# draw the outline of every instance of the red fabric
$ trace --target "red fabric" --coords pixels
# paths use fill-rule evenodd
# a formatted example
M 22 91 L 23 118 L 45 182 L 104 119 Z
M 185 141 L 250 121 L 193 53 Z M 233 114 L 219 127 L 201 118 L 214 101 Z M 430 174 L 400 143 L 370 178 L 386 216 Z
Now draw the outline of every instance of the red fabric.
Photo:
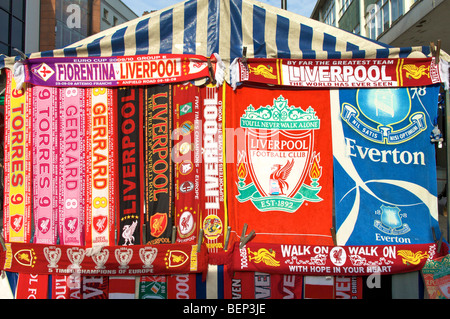
M 282 90 L 239 87 L 234 91 L 228 90 L 225 104 L 227 133 L 227 190 L 229 222 L 235 235 L 240 236 L 244 223 L 248 223 L 248 232 L 253 229 L 257 233 L 255 238 L 258 242 L 273 243 L 286 243 L 332 245 L 330 229 L 332 225 L 332 195 L 333 175 L 331 134 L 329 90 Z M 280 175 L 283 170 L 286 174 Z
M 167 276 L 167 287 L 168 285 L 167 298 L 170 299 L 196 299 L 196 274 L 181 274 L 179 275 L 175 275 Z
M 99 275 L 116 276 L 121 276 L 154 274 L 163 275 L 207 272 L 207 252 L 204 246 L 198 254 L 196 245 L 174 244 L 161 244 L 153 246 L 146 245 L 122 246 L 112 246 L 104 247 L 101 252 L 91 257 L 87 255 L 86 247 L 36 244 L 6 243 L 7 251 L 0 253 L 0 268 L 11 272 L 24 273 L 52 274 L 63 275 L 77 273 L 83 276 Z
M 201 227 L 200 214 L 201 216 L 201 200 L 199 191 L 203 188 L 201 183 L 203 167 L 201 161 L 201 141 L 199 137 L 201 133 L 201 124 L 200 91 L 199 87 L 189 83 L 190 84 L 179 84 L 173 86 L 173 118 L 174 132 L 173 136 L 174 144 L 172 152 L 173 156 L 175 180 L 175 200 L 175 224 L 177 227 L 177 235 L 176 242 L 183 243 L 196 243 L 199 230 Z
M 39 274 L 40 275 L 26 274 L 21 273 L 19 276 L 16 293 L 16 299 L 48 299 L 48 276 Z
M 391 274 L 415 271 L 422 269 L 427 259 L 437 257 L 435 244 L 396 245 L 384 246 L 320 246 L 264 244 L 250 242 L 240 250 L 237 242 L 233 254 L 233 269 L 237 271 L 260 272 L 275 274 L 298 274 L 316 276 L 364 276 L 379 272 L 381 274 Z

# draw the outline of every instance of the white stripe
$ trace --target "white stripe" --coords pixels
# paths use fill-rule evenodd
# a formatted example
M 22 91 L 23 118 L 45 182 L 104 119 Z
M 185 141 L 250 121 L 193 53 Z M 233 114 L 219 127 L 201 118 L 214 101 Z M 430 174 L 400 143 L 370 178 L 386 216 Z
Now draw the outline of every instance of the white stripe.
M 206 298 L 209 299 L 218 299 L 218 282 L 217 265 L 208 265 L 208 269 L 206 283 Z

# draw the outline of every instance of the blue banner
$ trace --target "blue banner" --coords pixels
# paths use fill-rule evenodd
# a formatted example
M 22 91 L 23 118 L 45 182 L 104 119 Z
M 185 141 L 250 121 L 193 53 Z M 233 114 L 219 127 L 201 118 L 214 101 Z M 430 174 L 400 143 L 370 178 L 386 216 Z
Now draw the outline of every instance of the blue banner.
M 437 117 L 437 104 L 439 85 L 423 87 L 331 90 L 332 110 L 334 169 L 335 187 L 335 213 L 338 245 L 372 245 L 433 243 L 432 227 L 440 239 L 438 219 L 435 146 L 430 139 L 434 121 Z

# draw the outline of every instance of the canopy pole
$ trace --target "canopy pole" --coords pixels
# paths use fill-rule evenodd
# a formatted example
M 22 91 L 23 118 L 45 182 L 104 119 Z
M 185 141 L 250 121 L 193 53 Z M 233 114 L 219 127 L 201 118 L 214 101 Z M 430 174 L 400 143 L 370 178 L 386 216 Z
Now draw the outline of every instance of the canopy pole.
M 281 9 L 287 10 L 287 0 L 281 0 Z
M 447 180 L 446 191 L 447 201 L 446 205 L 447 209 L 447 240 L 450 241 L 450 186 L 448 183 L 450 176 L 450 149 L 449 145 L 450 141 L 450 109 L 449 111 L 450 103 L 450 95 L 449 90 L 445 90 L 445 96 L 446 102 L 445 106 L 446 128 L 446 139 L 445 137 L 446 145 L 446 162 L 447 168 L 446 172 Z

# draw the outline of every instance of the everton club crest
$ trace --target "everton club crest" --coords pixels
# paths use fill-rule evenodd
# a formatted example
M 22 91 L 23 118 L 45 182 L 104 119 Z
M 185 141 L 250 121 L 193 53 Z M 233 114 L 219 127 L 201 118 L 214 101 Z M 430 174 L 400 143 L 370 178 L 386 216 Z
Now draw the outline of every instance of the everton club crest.
M 364 137 L 372 142 L 391 145 L 405 142 L 414 138 L 427 128 L 425 116 L 424 112 L 416 112 L 411 115 L 411 98 L 408 88 L 397 88 L 395 89 L 382 89 L 358 90 L 356 100 L 358 106 L 354 106 L 348 103 L 344 103 L 342 109 L 341 117 L 351 128 Z
M 251 201 L 259 211 L 282 211 L 292 213 L 298 210 L 305 201 L 314 202 L 319 202 L 323 200 L 317 195 L 321 189 L 319 181 L 322 171 L 320 164 L 320 153 L 314 152 L 314 131 L 320 129 L 320 120 L 311 106 L 304 110 L 302 108 L 288 105 L 288 100 L 281 96 L 274 100 L 274 105 L 262 106 L 256 109 L 250 104 L 240 120 L 241 127 L 246 129 L 246 143 L 245 150 L 240 151 L 237 155 L 238 188 L 239 192 L 237 198 L 240 202 Z

